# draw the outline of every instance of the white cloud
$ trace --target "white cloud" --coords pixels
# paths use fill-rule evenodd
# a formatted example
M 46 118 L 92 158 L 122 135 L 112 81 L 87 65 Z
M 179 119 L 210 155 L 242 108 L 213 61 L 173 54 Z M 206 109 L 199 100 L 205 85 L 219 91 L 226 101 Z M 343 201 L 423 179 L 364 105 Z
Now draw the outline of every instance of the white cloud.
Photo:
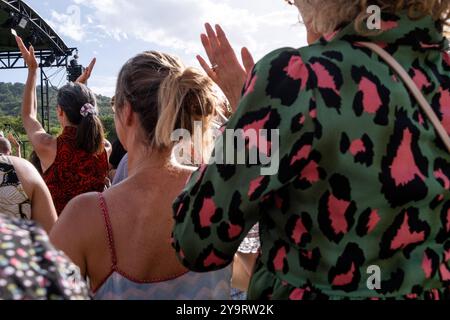
M 116 81 L 116 77 L 110 76 L 94 76 L 89 82 L 89 86 L 94 92 L 107 96 L 112 97 L 115 93 Z
M 236 0 L 224 0 L 220 2 L 213 0 L 97 0 L 73 0 L 73 3 L 81 8 L 82 14 L 78 28 L 71 23 L 76 19 L 67 14 L 52 13 L 52 20 L 57 26 L 57 30 L 75 40 L 80 41 L 84 39 L 87 33 L 97 37 L 107 36 L 118 41 L 134 39 L 165 48 L 172 49 L 184 55 L 192 55 L 202 51 L 199 35 L 203 30 L 203 23 L 208 21 L 222 25 L 236 46 L 246 45 L 259 57 L 266 52 L 279 46 L 301 46 L 304 42 L 304 30 L 300 27 L 291 28 L 297 20 L 298 14 L 295 8 L 286 5 L 283 1 L 263 0 L 249 0 L 244 2 Z
M 54 10 L 51 11 L 51 17 L 48 22 L 60 35 L 68 37 L 76 41 L 82 41 L 86 34 L 87 30 L 83 26 L 81 22 L 81 11 L 79 7 L 75 6 L 70 6 L 65 13 L 60 13 Z
M 204 52 L 200 40 L 200 33 L 204 32 L 203 26 L 205 22 L 221 24 L 238 53 L 243 45 L 248 47 L 257 60 L 267 53 L 277 48 L 289 46 L 300 47 L 306 44 L 305 29 L 298 23 L 298 11 L 281 0 L 220 0 L 71 0 L 73 5 L 64 13 L 52 12 L 51 23 L 60 34 L 79 42 L 95 42 L 101 44 L 112 40 L 117 42 L 117 46 L 135 47 L 139 50 L 148 49 L 156 49 L 179 55 L 187 65 L 199 66 L 194 55 Z M 104 89 L 99 83 L 100 93 L 111 92 L 112 83 L 111 78 L 108 84 Z

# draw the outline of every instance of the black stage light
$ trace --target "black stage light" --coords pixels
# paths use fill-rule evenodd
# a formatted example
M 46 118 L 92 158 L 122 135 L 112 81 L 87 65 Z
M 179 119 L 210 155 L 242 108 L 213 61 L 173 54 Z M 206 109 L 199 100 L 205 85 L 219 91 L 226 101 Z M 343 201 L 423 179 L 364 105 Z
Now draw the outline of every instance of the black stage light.
M 19 16 L 12 12 L 10 12 L 9 15 L 8 19 L 2 24 L 2 28 L 11 29 L 15 29 L 18 25 L 20 23 L 20 19 Z
M 81 76 L 83 72 L 83 67 L 80 65 L 76 65 L 78 66 L 67 68 L 68 76 L 68 81 L 70 82 L 74 82 Z
M 25 29 L 28 24 L 28 19 L 20 14 L 13 12 L 9 12 L 9 16 L 7 20 L 1 25 L 2 28 L 9 29 L 15 29 L 18 27 Z
M 56 58 L 55 54 L 53 52 L 51 55 L 44 60 L 43 67 L 48 67 L 53 66 L 51 65 L 55 62 Z
M 67 69 L 68 77 L 68 81 L 71 82 L 75 82 L 82 74 L 84 70 L 83 66 L 78 63 L 78 59 L 79 57 L 77 52 L 74 56 L 74 58 L 69 62 L 69 66 Z

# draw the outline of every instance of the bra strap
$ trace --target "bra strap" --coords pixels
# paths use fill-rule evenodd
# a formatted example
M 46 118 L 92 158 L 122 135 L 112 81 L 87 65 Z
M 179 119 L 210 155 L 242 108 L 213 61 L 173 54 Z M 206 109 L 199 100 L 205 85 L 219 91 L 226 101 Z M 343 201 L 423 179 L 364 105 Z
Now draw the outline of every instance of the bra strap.
M 115 246 L 114 241 L 112 226 L 109 214 L 107 205 L 104 197 L 102 193 L 98 193 L 99 200 L 101 211 L 102 209 L 102 214 L 104 218 L 105 225 L 108 239 L 108 244 L 110 251 L 112 263 L 112 268 L 115 272 L 117 269 L 117 259 L 116 250 Z

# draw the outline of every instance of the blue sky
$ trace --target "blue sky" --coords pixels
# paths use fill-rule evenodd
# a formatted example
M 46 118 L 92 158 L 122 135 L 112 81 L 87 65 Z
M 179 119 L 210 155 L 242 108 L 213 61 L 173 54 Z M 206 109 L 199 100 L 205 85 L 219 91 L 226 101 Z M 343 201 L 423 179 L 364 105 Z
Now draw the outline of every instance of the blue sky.
M 238 51 L 241 46 L 247 46 L 257 59 L 276 48 L 289 46 L 300 47 L 306 44 L 305 28 L 298 22 L 298 12 L 295 7 L 289 6 L 282 0 L 108 0 L 26 0 L 41 16 L 48 21 L 69 46 L 78 48 L 80 53 L 80 62 L 86 66 L 92 57 L 97 57 L 98 61 L 89 85 L 98 93 L 110 96 L 114 93 L 116 75 L 125 61 L 136 54 L 145 50 L 160 50 L 180 56 L 187 65 L 199 67 L 195 58 L 196 54 L 204 54 L 199 38 L 204 22 L 220 23 L 228 34 L 231 42 Z M 22 72 L 8 71 L 0 73 L 0 82 L 24 82 L 26 74 Z M 56 86 L 64 80 L 61 72 L 51 80 Z

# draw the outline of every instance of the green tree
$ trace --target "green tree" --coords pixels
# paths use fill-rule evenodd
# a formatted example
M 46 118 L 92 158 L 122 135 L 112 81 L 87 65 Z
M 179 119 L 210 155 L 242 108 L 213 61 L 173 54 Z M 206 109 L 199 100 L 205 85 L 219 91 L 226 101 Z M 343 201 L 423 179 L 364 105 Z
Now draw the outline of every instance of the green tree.
M 20 114 L 24 84 L 20 83 L 4 83 L 0 82 L 0 131 L 9 132 L 13 132 L 22 142 L 23 153 L 28 157 L 32 151 L 32 148 L 29 142 L 21 121 Z M 111 107 L 111 98 L 97 94 L 97 102 L 100 112 L 100 117 L 104 125 L 106 137 L 111 142 L 115 141 L 117 138 L 114 122 L 114 116 Z M 57 96 L 57 90 L 50 89 L 49 95 L 50 113 L 50 134 L 56 136 L 62 132 L 56 116 Z M 37 88 L 38 96 L 38 106 L 40 111 L 40 87 Z

